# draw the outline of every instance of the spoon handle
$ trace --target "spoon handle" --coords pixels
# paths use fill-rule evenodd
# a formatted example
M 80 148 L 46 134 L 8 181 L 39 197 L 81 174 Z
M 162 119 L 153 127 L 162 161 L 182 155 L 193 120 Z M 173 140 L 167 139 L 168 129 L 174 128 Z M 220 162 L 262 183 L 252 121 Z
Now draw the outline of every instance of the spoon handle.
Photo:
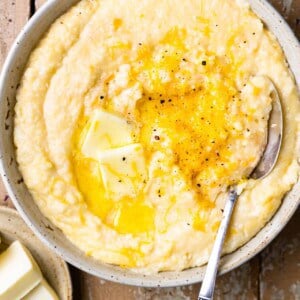
M 230 221 L 233 209 L 238 195 L 234 186 L 229 193 L 227 201 L 224 209 L 223 218 L 219 227 L 213 248 L 209 259 L 204 277 L 199 295 L 198 300 L 209 300 L 213 299 L 213 294 L 215 286 L 216 279 L 218 267 L 223 245 L 226 235 L 227 231 Z

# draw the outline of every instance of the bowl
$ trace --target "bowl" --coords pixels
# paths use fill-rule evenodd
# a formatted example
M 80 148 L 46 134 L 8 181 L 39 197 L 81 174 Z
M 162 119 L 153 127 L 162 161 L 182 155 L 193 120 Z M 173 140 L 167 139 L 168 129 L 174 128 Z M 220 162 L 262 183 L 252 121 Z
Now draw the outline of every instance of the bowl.
M 87 256 L 71 243 L 58 228 L 57 228 L 40 212 L 24 183 L 16 162 L 13 140 L 13 121 L 16 90 L 25 65 L 31 51 L 54 20 L 79 0 L 49 0 L 28 23 L 17 38 L 6 60 L 0 79 L 0 152 L 1 158 L 0 169 L 5 185 L 10 196 L 21 215 L 29 226 L 42 241 L 69 263 L 84 271 L 104 279 L 131 285 L 151 287 L 159 286 L 166 287 L 190 284 L 200 282 L 203 278 L 205 266 L 193 268 L 179 272 L 163 272 L 147 276 L 135 273 L 123 268 L 99 262 Z M 254 237 L 246 244 L 230 254 L 223 257 L 220 268 L 221 275 L 237 267 L 251 258 L 263 249 L 281 231 L 298 207 L 300 191 L 299 181 L 285 197 L 283 203 L 270 222 Z M 289 64 L 299 86 L 300 82 L 300 47 L 298 41 L 291 30 L 283 19 L 267 1 L 261 0 L 250 0 L 251 7 L 257 15 L 263 20 L 266 25 L 275 35 L 279 41 L 286 55 Z
M 4 207 L 0 207 L 0 223 L 1 249 L 3 250 L 14 241 L 18 240 L 29 249 L 34 258 L 37 262 L 44 276 L 53 289 L 54 289 L 61 300 L 72 300 L 72 285 L 70 275 L 67 264 L 58 256 L 43 244 L 26 225 L 16 210 L 11 209 Z

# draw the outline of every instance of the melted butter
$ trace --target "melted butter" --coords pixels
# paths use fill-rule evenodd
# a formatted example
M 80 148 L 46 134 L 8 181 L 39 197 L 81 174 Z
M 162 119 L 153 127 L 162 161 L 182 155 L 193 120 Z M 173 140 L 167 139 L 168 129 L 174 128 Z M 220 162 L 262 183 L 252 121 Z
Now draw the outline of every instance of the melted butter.
M 223 178 L 237 168 L 230 160 L 231 153 L 227 146 L 234 137 L 230 134 L 233 118 L 228 113 L 228 107 L 233 98 L 238 93 L 233 82 L 230 78 L 234 70 L 230 65 L 213 56 L 210 60 L 210 66 L 205 61 L 204 75 L 206 79 L 194 89 L 189 84 L 189 70 L 182 70 L 181 64 L 184 60 L 184 48 L 181 42 L 174 42 L 180 37 L 176 30 L 172 38 L 168 35 L 168 40 L 173 40 L 172 44 L 163 45 L 161 49 L 169 49 L 164 51 L 160 59 L 155 56 L 144 58 L 145 63 L 141 72 L 149 74 L 140 80 L 146 79 L 147 94 L 138 103 L 137 108 L 142 125 L 141 134 L 141 142 L 149 153 L 159 150 L 164 152 L 159 143 L 153 143 L 151 138 L 157 129 L 163 129 L 164 134 L 171 140 L 171 145 L 174 155 L 174 163 L 178 165 L 189 183 L 194 187 L 202 198 L 207 198 L 209 190 Z M 207 181 L 212 174 L 205 171 L 214 169 L 215 179 L 208 187 Z M 217 77 L 213 76 L 217 67 L 220 74 L 228 74 L 228 78 L 224 76 Z M 171 77 L 171 81 L 163 80 L 161 73 Z M 164 137 L 159 137 L 161 143 Z
M 205 57 L 205 61 L 189 62 L 185 57 L 187 50 L 184 43 L 186 32 L 175 27 L 154 47 L 150 45 L 141 45 L 137 52 L 137 60 L 131 64 L 130 81 L 139 83 L 143 88 L 143 96 L 136 104 L 135 117 L 140 129 L 140 135 L 137 141 L 142 144 L 147 159 L 151 158 L 152 153 L 156 151 L 166 151 L 163 144 L 165 136 L 170 142 L 174 164 L 179 166 L 189 188 L 195 191 L 199 201 L 199 206 L 193 218 L 193 229 L 206 231 L 207 214 L 215 206 L 210 197 L 211 190 L 222 185 L 229 185 L 236 182 L 229 177 L 241 166 L 232 161 L 232 153 L 229 145 L 237 138 L 233 123 L 246 116 L 232 115 L 229 110 L 230 105 L 240 97 L 239 93 L 236 89 L 234 79 L 239 76 L 236 62 L 231 58 L 221 58 L 212 53 L 202 53 L 201 56 Z M 78 150 L 73 158 L 79 188 L 82 192 L 91 211 L 100 218 L 106 224 L 122 234 L 128 233 L 137 234 L 148 232 L 154 229 L 155 210 L 145 203 L 145 196 L 142 192 L 136 199 L 124 197 L 119 201 L 114 201 L 106 196 L 97 161 L 86 160 Z M 115 46 L 126 52 L 128 44 Z M 162 172 L 158 168 L 154 175 L 160 177 Z M 242 162 L 246 165 L 254 158 L 252 157 Z M 191 83 L 191 78 L 200 75 L 195 82 Z M 163 132 L 163 136 L 156 136 L 156 131 Z M 186 67 L 186 63 L 193 64 L 193 68 Z M 251 119 L 251 113 L 247 118 Z
M 145 45 L 139 49 L 137 59 L 138 63 L 135 70 L 137 80 L 141 82 L 147 93 L 152 94 L 165 94 L 183 95 L 189 91 L 189 87 L 188 82 L 190 81 L 191 75 L 188 71 L 180 68 L 186 49 L 184 42 L 186 32 L 175 27 L 174 29 L 167 33 L 160 43 L 157 48 L 153 51 L 152 47 Z
M 131 268 L 137 267 L 138 263 L 136 262 L 143 260 L 145 256 L 142 252 L 137 249 L 129 248 L 122 248 L 120 252 L 120 254 L 126 257 L 126 263 L 122 265 L 121 266 L 121 267 L 126 268 L 130 267 Z
M 142 201 L 134 202 L 134 203 L 129 199 L 125 200 L 117 204 L 116 215 L 114 219 L 114 226 L 119 233 L 129 233 L 136 234 L 149 231 L 153 228 L 154 224 L 154 209 L 148 205 L 144 204 Z
M 192 223 L 193 228 L 198 231 L 202 231 L 204 232 L 206 231 L 209 218 L 209 214 L 210 210 L 214 208 L 214 204 L 211 202 L 207 200 L 203 200 L 202 199 L 200 208 L 193 214 Z
M 82 157 L 78 152 L 74 157 L 73 161 L 73 165 L 76 178 L 79 189 L 84 197 L 85 201 L 89 208 L 92 213 L 97 216 L 105 222 L 108 216 L 108 215 L 113 207 L 114 203 L 110 200 L 105 197 L 105 192 L 99 168 L 99 165 L 97 161 L 87 158 Z
M 154 227 L 154 219 L 155 213 L 153 208 L 143 202 L 143 197 L 141 196 L 137 199 L 133 199 L 125 197 L 118 201 L 114 201 L 108 197 L 104 187 L 99 169 L 99 164 L 97 161 L 83 157 L 78 152 L 73 158 L 73 162 L 74 170 L 78 186 L 83 196 L 90 211 L 97 216 L 107 225 L 122 234 L 137 234 L 152 231 Z
M 152 231 L 154 228 L 154 209 L 150 206 L 144 203 L 145 197 L 141 194 L 134 199 L 127 197 L 123 197 L 118 202 L 109 197 L 109 193 L 105 189 L 101 175 L 99 162 L 93 159 L 85 157 L 80 150 L 80 146 L 89 124 L 88 120 L 82 119 L 79 123 L 78 129 L 75 133 L 74 138 L 74 152 L 72 158 L 72 162 L 75 176 L 78 187 L 81 192 L 90 211 L 101 219 L 103 223 L 112 228 L 121 234 L 139 234 Z M 137 172 L 139 167 L 133 164 L 133 169 Z
M 163 144 L 165 136 L 170 141 L 175 164 L 179 166 L 181 171 L 185 177 L 187 183 L 197 194 L 202 203 L 211 200 L 211 190 L 223 186 L 234 184 L 236 180 L 231 175 L 238 171 L 241 166 L 231 159 L 233 154 L 230 146 L 234 144 L 236 139 L 241 139 L 240 133 L 235 128 L 235 122 L 242 120 L 251 120 L 251 110 L 246 116 L 240 113 L 232 114 L 229 108 L 234 104 L 240 111 L 240 91 L 236 90 L 235 78 L 243 76 L 238 70 L 239 62 L 231 56 L 227 57 L 219 57 L 214 53 L 206 52 L 198 55 L 206 59 L 202 61 L 190 61 L 186 56 L 187 50 L 184 43 L 186 32 L 174 28 L 161 41 L 156 52 L 144 47 L 140 54 L 140 62 L 135 71 L 138 79 L 144 87 L 146 92 L 137 105 L 137 113 L 141 126 L 140 140 L 150 157 L 154 151 L 165 151 Z M 243 167 L 254 161 L 254 157 L 244 158 Z M 156 131 L 163 132 L 162 136 L 156 137 L 159 142 L 152 142 Z M 192 83 L 192 78 L 199 75 L 199 80 Z
M 113 26 L 115 31 L 119 29 L 122 25 L 123 23 L 122 19 L 118 18 L 115 18 L 113 21 Z

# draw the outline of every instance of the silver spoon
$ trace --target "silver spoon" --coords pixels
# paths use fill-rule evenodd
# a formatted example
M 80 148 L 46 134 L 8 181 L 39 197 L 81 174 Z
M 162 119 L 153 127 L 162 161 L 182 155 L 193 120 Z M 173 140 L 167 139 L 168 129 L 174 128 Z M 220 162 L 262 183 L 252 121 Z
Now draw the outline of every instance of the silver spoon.
M 282 110 L 279 96 L 275 87 L 272 82 L 272 89 L 271 95 L 272 99 L 272 111 L 271 111 L 268 123 L 268 128 L 267 143 L 263 155 L 252 173 L 251 172 L 250 178 L 256 179 L 260 179 L 267 176 L 273 169 L 277 161 L 281 146 L 283 129 L 283 123 Z M 220 225 L 211 254 L 209 259 L 199 295 L 198 300 L 209 300 L 213 299 L 213 296 L 215 285 L 218 267 L 223 245 L 226 235 L 235 203 L 242 191 L 238 191 L 236 186 L 232 186 L 229 190 L 228 198 L 224 209 L 223 218 Z

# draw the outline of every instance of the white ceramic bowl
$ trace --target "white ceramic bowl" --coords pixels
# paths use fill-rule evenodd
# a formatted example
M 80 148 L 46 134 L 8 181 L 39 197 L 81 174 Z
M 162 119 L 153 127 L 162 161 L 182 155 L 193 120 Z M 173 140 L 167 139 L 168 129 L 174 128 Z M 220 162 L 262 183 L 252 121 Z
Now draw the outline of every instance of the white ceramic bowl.
M 53 225 L 39 210 L 23 182 L 16 162 L 13 141 L 13 121 L 16 90 L 24 67 L 31 51 L 53 21 L 79 0 L 49 0 L 28 23 L 18 37 L 6 61 L 0 80 L 0 133 L 1 171 L 7 190 L 15 205 L 26 222 L 42 241 L 59 254 L 68 262 L 85 271 L 108 280 L 127 284 L 152 287 L 157 286 L 175 286 L 195 283 L 203 279 L 205 267 L 198 267 L 179 272 L 163 272 L 149 276 L 144 276 L 119 267 L 98 262 L 87 256 L 65 238 L 62 232 Z M 281 230 L 292 216 L 299 204 L 300 184 L 299 182 L 285 198 L 280 208 L 269 223 L 253 238 L 246 244 L 231 254 L 227 255 L 222 259 L 220 272 L 224 273 L 235 268 L 248 260 L 264 248 Z M 280 15 L 265 0 L 250 0 L 251 7 L 277 37 L 286 55 L 289 64 L 299 86 L 300 82 L 300 49 L 299 44 L 293 33 Z

